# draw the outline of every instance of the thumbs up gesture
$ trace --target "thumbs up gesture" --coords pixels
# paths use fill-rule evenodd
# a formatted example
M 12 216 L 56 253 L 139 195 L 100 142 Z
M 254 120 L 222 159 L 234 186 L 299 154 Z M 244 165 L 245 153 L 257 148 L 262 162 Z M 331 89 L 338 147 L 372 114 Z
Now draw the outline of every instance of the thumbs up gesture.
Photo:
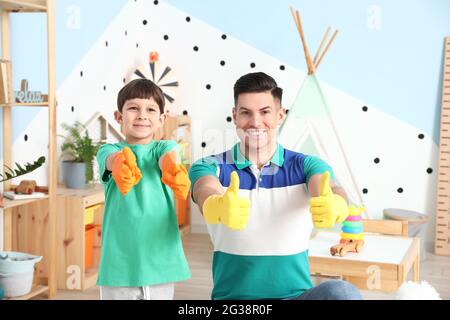
M 230 184 L 224 195 L 212 195 L 207 198 L 203 204 L 203 215 L 207 223 L 212 224 L 222 223 L 229 228 L 233 230 L 240 230 L 244 229 L 248 221 L 250 210 L 250 203 L 249 199 L 243 198 L 238 196 L 239 184 L 239 177 L 236 172 L 232 172 L 230 176 Z
M 312 215 L 314 224 L 316 228 L 331 228 L 337 223 L 344 221 L 349 213 L 349 209 L 345 199 L 338 195 L 333 193 L 330 186 L 329 181 L 330 176 L 329 172 L 325 172 L 321 177 L 320 188 L 320 193 L 318 197 L 312 197 L 310 200 L 310 211 Z

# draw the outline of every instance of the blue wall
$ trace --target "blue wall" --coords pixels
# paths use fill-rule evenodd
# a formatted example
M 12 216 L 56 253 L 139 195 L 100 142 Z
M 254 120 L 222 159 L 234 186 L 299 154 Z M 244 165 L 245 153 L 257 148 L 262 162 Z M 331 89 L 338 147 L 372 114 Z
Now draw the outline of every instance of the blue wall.
M 328 0 L 305 1 L 281 0 L 237 0 L 219 1 L 197 0 L 193 1 L 167 0 L 171 4 L 231 35 L 301 70 L 306 70 L 305 63 L 299 37 L 288 7 L 292 6 L 300 11 L 306 38 L 311 52 L 315 52 L 327 27 L 338 28 L 340 33 L 321 65 L 318 73 L 322 80 L 420 129 L 426 134 L 432 134 L 434 141 L 438 142 L 438 137 L 441 97 L 440 93 L 443 56 L 443 38 L 450 35 L 450 0 L 346 0 L 342 1 Z
M 88 0 L 56 0 L 56 44 L 57 66 L 57 85 L 61 84 L 71 71 L 84 56 L 109 24 L 126 4 L 125 0 L 92 1 Z M 21 79 L 27 79 L 29 83 L 29 90 L 47 92 L 47 58 L 46 27 L 46 14 L 11 14 L 11 54 L 13 65 L 13 79 L 15 91 L 19 89 Z M 13 140 L 19 137 L 37 113 L 39 109 L 31 108 L 13 108 Z
M 167 0 L 170 4 L 184 11 L 194 19 L 199 19 L 299 69 L 306 69 L 299 38 L 289 11 L 290 5 L 300 10 L 307 40 L 311 51 L 315 52 L 327 27 L 339 28 L 340 33 L 322 64 L 318 73 L 322 80 L 382 110 L 415 126 L 438 141 L 441 78 L 443 55 L 443 38 L 450 35 L 450 0 L 398 0 L 394 1 L 380 0 L 355 0 L 335 1 L 331 0 L 299 1 L 239 0 L 217 1 L 197 0 L 193 1 Z M 57 0 L 56 4 L 57 68 L 57 80 L 60 85 L 126 3 L 126 0 L 91 1 L 85 0 Z M 12 17 L 12 39 L 28 39 L 14 42 L 12 49 L 14 68 L 14 82 L 17 88 L 22 78 L 28 78 L 30 89 L 46 91 L 45 42 L 45 19 L 43 15 L 30 14 Z M 19 136 L 36 111 L 14 109 L 13 138 Z

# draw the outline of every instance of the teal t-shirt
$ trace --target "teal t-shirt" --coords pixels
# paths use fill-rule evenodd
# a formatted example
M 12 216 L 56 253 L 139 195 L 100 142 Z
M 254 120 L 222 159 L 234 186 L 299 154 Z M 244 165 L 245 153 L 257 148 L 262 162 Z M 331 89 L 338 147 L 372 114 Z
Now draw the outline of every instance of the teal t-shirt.
M 130 145 L 125 142 L 103 145 L 96 154 L 105 193 L 105 205 L 102 229 L 102 246 L 97 285 L 104 286 L 145 286 L 180 281 L 190 278 L 191 274 L 183 251 L 174 204 L 172 190 L 161 182 L 161 172 L 158 162 L 163 154 L 177 147 L 175 141 L 153 141 L 146 145 Z M 119 191 L 110 171 L 106 170 L 106 159 L 111 154 L 119 151 L 126 146 L 130 147 L 136 157 L 137 164 L 142 174 L 141 180 L 124 197 Z

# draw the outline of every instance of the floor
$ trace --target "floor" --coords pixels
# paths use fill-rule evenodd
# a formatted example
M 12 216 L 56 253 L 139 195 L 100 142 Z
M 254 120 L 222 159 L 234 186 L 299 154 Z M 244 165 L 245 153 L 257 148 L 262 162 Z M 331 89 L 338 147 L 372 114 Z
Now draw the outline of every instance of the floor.
M 204 234 L 188 234 L 183 237 L 184 248 L 192 273 L 192 278 L 187 281 L 177 283 L 175 289 L 175 299 L 198 300 L 204 299 L 209 300 L 212 287 L 211 271 L 212 253 L 212 246 L 209 236 Z M 421 280 L 426 281 L 438 291 L 442 299 L 450 300 L 450 257 L 435 256 L 433 253 L 427 253 L 427 259 L 421 262 Z M 97 286 L 82 292 L 81 291 L 59 290 L 56 298 L 63 300 L 94 300 L 99 299 L 99 290 Z M 394 294 L 371 291 L 361 291 L 364 299 L 376 300 L 385 299 L 394 299 Z M 39 299 L 44 297 L 36 297 Z

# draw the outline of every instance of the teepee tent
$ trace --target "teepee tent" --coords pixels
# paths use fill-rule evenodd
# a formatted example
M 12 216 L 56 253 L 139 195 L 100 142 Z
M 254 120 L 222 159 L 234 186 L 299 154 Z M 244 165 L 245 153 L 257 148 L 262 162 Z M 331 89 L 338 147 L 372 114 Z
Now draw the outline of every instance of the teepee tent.
M 313 60 L 311 57 L 305 39 L 301 23 L 299 12 L 291 9 L 302 43 L 308 69 L 308 73 L 301 87 L 293 104 L 289 110 L 287 117 L 280 129 L 279 141 L 287 148 L 299 152 L 310 155 L 315 155 L 326 161 L 333 168 L 337 184 L 345 189 L 349 197 L 350 202 L 360 205 L 363 205 L 361 194 L 352 171 L 342 142 L 340 138 L 324 95 L 318 78 L 316 72 L 323 58 L 339 31 L 336 30 L 322 53 L 321 51 L 331 29 L 328 28 Z

